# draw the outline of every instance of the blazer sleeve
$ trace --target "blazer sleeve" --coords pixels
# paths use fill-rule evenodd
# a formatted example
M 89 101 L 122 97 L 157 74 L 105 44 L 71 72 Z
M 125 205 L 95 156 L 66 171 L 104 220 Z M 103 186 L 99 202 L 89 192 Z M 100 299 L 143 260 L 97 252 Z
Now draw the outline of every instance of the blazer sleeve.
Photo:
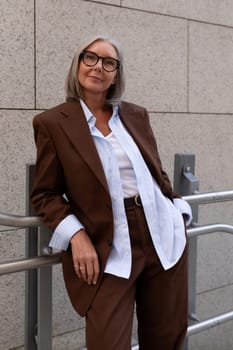
M 42 221 L 49 227 L 54 230 L 63 219 L 72 213 L 71 207 L 64 196 L 65 190 L 65 180 L 62 167 L 61 165 L 50 135 L 49 130 L 47 129 L 45 124 L 39 116 L 36 116 L 33 121 L 34 134 L 37 151 L 36 163 L 33 187 L 31 194 L 31 201 L 36 213 L 40 216 Z
M 162 163 L 160 158 L 156 140 L 151 126 L 148 112 L 145 109 L 145 116 L 147 123 L 148 136 L 151 141 L 154 151 L 153 153 L 156 158 L 156 163 L 160 173 L 160 186 L 161 190 L 166 196 L 172 200 L 174 198 L 180 198 L 181 196 L 173 191 L 173 189 L 169 178 L 166 172 L 163 168 Z
M 161 178 L 162 179 L 160 185 L 161 191 L 169 198 L 173 201 L 173 203 L 183 216 L 185 220 L 187 226 L 191 224 L 193 216 L 192 215 L 192 210 L 189 204 L 185 200 L 184 201 L 180 195 L 174 192 L 171 183 L 167 174 L 163 169 L 161 160 L 159 154 L 155 137 L 153 131 L 151 127 L 148 112 L 147 114 L 147 111 L 145 112 L 147 121 L 149 137 L 151 138 L 155 152 L 154 153 L 156 157 L 156 160 L 160 170 Z

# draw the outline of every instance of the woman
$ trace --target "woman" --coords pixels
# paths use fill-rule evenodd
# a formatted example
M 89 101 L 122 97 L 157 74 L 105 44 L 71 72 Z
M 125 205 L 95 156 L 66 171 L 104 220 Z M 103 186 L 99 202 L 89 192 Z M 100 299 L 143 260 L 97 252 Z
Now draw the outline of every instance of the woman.
M 157 349 L 162 350 L 177 350 L 181 348 L 185 336 L 187 324 L 187 248 L 183 216 L 191 216 L 190 206 L 173 192 L 168 178 L 162 167 L 146 109 L 120 100 L 124 89 L 124 71 L 122 55 L 118 44 L 109 38 L 97 37 L 81 47 L 75 55 L 67 79 L 66 88 L 67 102 L 36 116 L 33 123 L 37 148 L 37 159 L 34 185 L 31 198 L 36 211 L 44 223 L 54 230 L 50 243 L 51 247 L 62 250 L 63 271 L 67 289 L 73 306 L 79 314 L 86 317 L 86 341 L 88 350 L 130 350 L 134 303 L 136 302 L 136 310 L 138 321 L 139 350 Z

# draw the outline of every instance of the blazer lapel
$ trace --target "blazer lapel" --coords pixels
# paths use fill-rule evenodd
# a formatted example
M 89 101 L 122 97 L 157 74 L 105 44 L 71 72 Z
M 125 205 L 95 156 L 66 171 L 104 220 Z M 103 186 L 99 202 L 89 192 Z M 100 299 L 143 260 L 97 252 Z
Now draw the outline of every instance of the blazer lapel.
M 142 124 L 141 126 L 141 118 L 137 119 L 135 117 L 133 108 L 122 102 L 119 109 L 119 115 L 121 120 L 124 125 L 136 142 L 140 149 L 143 149 L 147 154 L 146 150 L 146 146 L 143 139 L 143 130 L 144 128 Z
M 92 137 L 83 111 L 79 102 L 73 102 L 65 105 L 64 111 L 61 111 L 63 117 L 60 122 L 60 126 L 61 126 L 68 137 L 77 151 L 83 159 L 88 165 L 91 170 L 103 186 L 107 192 L 109 192 L 107 183 L 102 165 L 100 160 Z
M 157 147 L 152 131 L 149 131 L 147 124 L 146 126 L 147 120 L 144 118 L 140 118 L 135 117 L 135 112 L 133 106 L 129 104 L 122 102 L 119 109 L 119 114 L 122 122 L 131 135 L 138 146 L 146 163 L 150 170 L 153 177 L 160 183 L 160 178 L 159 161 L 157 157 L 157 152 L 156 154 Z
M 129 104 L 129 106 L 123 102 L 122 103 L 119 109 L 119 114 L 122 122 L 131 135 L 134 139 L 146 160 L 152 161 L 153 163 L 153 155 L 151 151 L 151 139 L 148 139 L 146 132 L 146 120 L 143 118 L 139 118 L 135 117 L 134 109 Z

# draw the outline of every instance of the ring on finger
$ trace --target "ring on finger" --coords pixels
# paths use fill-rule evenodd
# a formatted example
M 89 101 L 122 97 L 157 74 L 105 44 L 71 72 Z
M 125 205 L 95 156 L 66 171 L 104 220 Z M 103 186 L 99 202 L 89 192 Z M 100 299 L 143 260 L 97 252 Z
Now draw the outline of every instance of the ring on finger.
M 85 266 L 81 266 L 78 264 L 74 264 L 74 268 L 76 269 L 83 270 L 85 269 Z

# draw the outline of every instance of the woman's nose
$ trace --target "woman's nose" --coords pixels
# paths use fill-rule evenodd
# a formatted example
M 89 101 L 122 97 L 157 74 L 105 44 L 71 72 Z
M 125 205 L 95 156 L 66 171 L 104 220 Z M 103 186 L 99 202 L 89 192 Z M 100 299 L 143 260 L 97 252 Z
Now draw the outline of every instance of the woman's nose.
M 102 66 L 103 63 L 101 58 L 99 58 L 99 59 L 95 66 L 94 65 L 94 69 L 102 70 L 103 68 L 103 64 Z

